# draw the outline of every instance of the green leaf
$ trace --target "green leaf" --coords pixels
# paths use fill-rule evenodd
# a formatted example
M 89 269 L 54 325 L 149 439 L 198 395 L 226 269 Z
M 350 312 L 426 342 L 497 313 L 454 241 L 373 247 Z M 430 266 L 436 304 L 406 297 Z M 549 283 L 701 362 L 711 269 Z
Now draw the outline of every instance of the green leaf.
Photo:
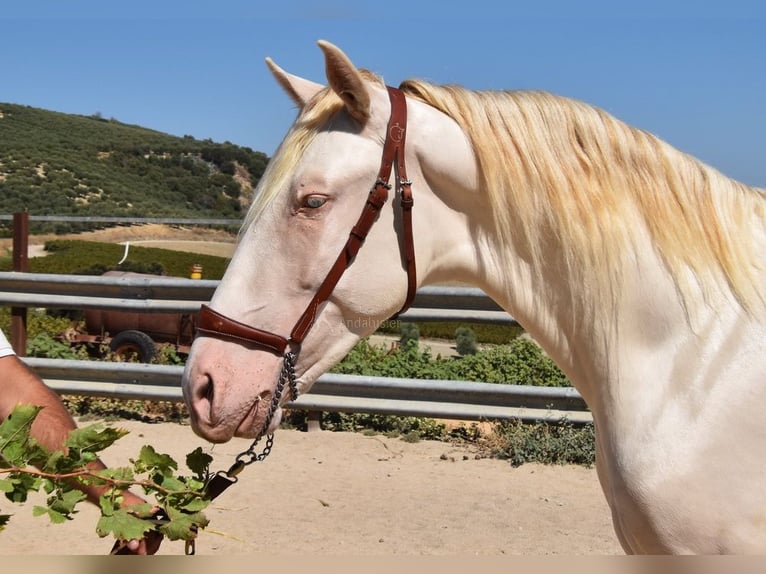
M 45 463 L 41 468 L 46 472 L 55 472 L 66 458 L 64 452 L 59 450 L 52 452 Z
M 79 490 L 73 489 L 71 490 L 63 491 L 59 491 L 58 496 L 50 497 L 47 501 L 50 508 L 65 515 L 69 515 L 75 512 L 74 509 L 76 504 L 86 499 L 86 494 Z
M 210 504 L 209 500 L 199 497 L 195 497 L 190 500 L 184 504 L 179 504 L 178 507 L 185 512 L 191 513 L 198 512 L 205 509 Z
M 33 506 L 33 515 L 36 516 L 48 515 L 52 523 L 57 524 L 63 523 L 72 518 L 62 513 L 56 511 L 50 508 L 39 506 Z
M 35 418 L 43 407 L 26 404 L 16 405 L 12 411 L 0 425 L 0 450 L 4 450 L 7 443 L 12 440 L 19 437 L 26 439 L 29 434 L 29 430 Z
M 177 477 L 171 476 L 164 476 L 160 482 L 162 487 L 170 491 L 178 492 L 187 490 L 187 486 L 185 482 Z
M 154 514 L 155 507 L 153 504 L 146 502 L 127 507 L 123 507 L 132 514 L 139 518 L 144 519 L 149 519 L 153 518 Z
M 184 513 L 170 507 L 166 509 L 171 522 L 160 527 L 160 531 L 167 536 L 168 540 L 190 540 L 196 538 L 197 533 L 199 528 L 205 528 L 209 522 L 203 513 L 199 512 L 195 513 Z
M 112 534 L 116 539 L 127 540 L 139 539 L 143 538 L 145 533 L 152 529 L 153 525 L 148 521 L 142 519 L 130 514 L 128 510 L 124 508 L 120 508 L 107 515 L 100 518 L 97 524 L 96 529 L 97 534 L 102 537 Z
M 178 469 L 177 463 L 173 458 L 166 454 L 158 453 L 151 445 L 144 445 L 141 449 L 139 457 L 135 464 L 136 472 L 152 472 L 156 471 L 163 475 L 172 475 L 172 471 Z
M 32 491 L 34 492 L 38 491 L 42 483 L 42 479 L 21 472 L 17 472 L 8 476 L 7 481 L 11 484 L 11 489 L 6 491 L 7 485 L 4 488 L 4 492 L 7 499 L 15 503 L 25 503 L 28 497 L 28 492 Z
M 15 467 L 23 467 L 27 465 L 30 459 L 29 446 L 31 441 L 29 434 L 32 423 L 42 407 L 30 405 L 17 405 L 0 425 L 0 451 L 3 455 L 0 462 L 4 468 Z
M 117 429 L 110 427 L 104 427 L 102 424 L 98 423 L 79 428 L 71 431 L 66 442 L 66 446 L 71 450 L 75 450 L 83 453 L 88 452 L 93 453 L 98 452 L 110 446 L 118 439 L 126 435 L 129 431 L 122 429 Z
M 3 493 L 12 492 L 14 488 L 13 483 L 11 480 L 7 479 L 0 479 L 0 492 L 5 492 Z
M 117 503 L 108 493 L 103 495 L 99 499 L 99 505 L 101 512 L 102 516 L 112 516 L 117 506 Z
M 213 461 L 213 456 L 203 452 L 202 447 L 198 447 L 186 456 L 186 465 L 200 480 L 204 481 L 207 477 L 209 473 L 209 468 Z

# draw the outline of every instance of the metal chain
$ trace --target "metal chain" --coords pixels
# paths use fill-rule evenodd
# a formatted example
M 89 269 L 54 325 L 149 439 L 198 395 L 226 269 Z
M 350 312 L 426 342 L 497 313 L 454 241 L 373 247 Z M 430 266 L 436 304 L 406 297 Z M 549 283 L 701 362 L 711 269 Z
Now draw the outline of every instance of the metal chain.
M 274 441 L 274 433 L 264 434 L 271 424 L 274 415 L 280 404 L 285 385 L 289 388 L 291 400 L 296 400 L 298 395 L 295 371 L 295 363 L 296 355 L 290 351 L 284 355 L 282 368 L 276 388 L 263 426 L 264 432 L 260 433 L 246 450 L 239 453 L 235 458 L 235 463 L 226 471 L 220 471 L 213 476 L 222 476 L 232 482 L 236 481 L 236 476 L 247 466 L 255 462 L 260 462 L 266 459 L 272 450 Z M 257 453 L 256 448 L 260 441 L 266 435 L 266 442 L 262 451 Z
M 272 421 L 274 415 L 280 404 L 283 391 L 286 383 L 290 392 L 290 397 L 293 401 L 297 399 L 298 394 L 295 373 L 295 354 L 291 352 L 287 352 L 284 356 L 283 364 L 276 389 L 275 390 L 263 428 L 268 429 Z M 236 458 L 237 462 L 246 466 L 255 462 L 263 461 L 270 453 L 273 446 L 274 438 L 273 433 L 266 435 L 266 444 L 263 450 L 260 454 L 256 454 L 255 449 L 260 440 L 264 436 L 262 432 L 253 442 L 248 449 L 240 453 Z

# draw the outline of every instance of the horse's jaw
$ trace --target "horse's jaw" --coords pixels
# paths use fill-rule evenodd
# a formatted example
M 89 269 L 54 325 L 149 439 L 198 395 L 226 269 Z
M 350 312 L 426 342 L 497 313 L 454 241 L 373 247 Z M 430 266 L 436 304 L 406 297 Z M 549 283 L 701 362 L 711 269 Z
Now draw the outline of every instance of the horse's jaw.
M 253 438 L 265 432 L 270 432 L 279 425 L 282 412 L 280 407 L 269 418 L 269 412 L 282 364 L 282 358 L 267 352 L 254 351 L 230 342 L 202 337 L 195 341 L 184 371 L 182 382 L 184 399 L 189 411 L 191 426 L 195 433 L 208 441 L 216 443 L 227 442 L 234 437 Z

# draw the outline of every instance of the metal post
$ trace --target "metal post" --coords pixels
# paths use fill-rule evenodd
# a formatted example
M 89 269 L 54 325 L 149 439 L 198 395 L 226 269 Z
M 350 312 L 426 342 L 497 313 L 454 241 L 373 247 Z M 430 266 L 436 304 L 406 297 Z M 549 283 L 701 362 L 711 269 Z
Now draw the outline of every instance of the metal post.
M 29 216 L 27 212 L 13 213 L 13 272 L 28 272 L 28 250 Z M 27 307 L 12 307 L 11 312 L 11 344 L 17 356 L 25 356 L 27 339 Z
M 309 411 L 307 415 L 307 432 L 313 432 L 322 430 L 321 425 L 321 421 L 322 411 Z

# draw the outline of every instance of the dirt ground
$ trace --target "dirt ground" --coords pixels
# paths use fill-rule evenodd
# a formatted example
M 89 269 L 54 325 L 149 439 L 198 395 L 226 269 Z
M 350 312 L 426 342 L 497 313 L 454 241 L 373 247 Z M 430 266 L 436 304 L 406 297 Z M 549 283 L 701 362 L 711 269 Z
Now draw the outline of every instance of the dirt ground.
M 406 443 L 399 439 L 324 431 L 302 432 L 282 429 L 277 433 L 274 448 L 268 459 L 244 469 L 237 483 L 215 500 L 206 513 L 211 523 L 196 540 L 198 555 L 383 556 L 599 555 L 620 554 L 607 507 L 597 481 L 595 470 L 574 466 L 526 465 L 513 469 L 507 461 L 480 458 L 468 447 L 433 441 Z M 87 503 L 73 521 L 55 526 L 45 517 L 32 517 L 33 499 L 21 506 L 0 501 L 0 511 L 14 513 L 6 530 L 0 533 L 0 555 L 95 555 L 107 553 L 112 543 L 95 535 L 97 510 Z M 195 436 L 188 426 L 170 423 L 149 424 L 132 421 L 111 423 L 131 431 L 104 453 L 103 460 L 111 466 L 125 466 L 146 443 L 171 456 L 183 467 L 186 454 L 200 445 L 215 458 L 214 469 L 227 469 L 238 453 L 250 445 L 242 438 L 216 447 Z M 184 553 L 183 543 L 165 541 L 158 554 L 177 555 Z

